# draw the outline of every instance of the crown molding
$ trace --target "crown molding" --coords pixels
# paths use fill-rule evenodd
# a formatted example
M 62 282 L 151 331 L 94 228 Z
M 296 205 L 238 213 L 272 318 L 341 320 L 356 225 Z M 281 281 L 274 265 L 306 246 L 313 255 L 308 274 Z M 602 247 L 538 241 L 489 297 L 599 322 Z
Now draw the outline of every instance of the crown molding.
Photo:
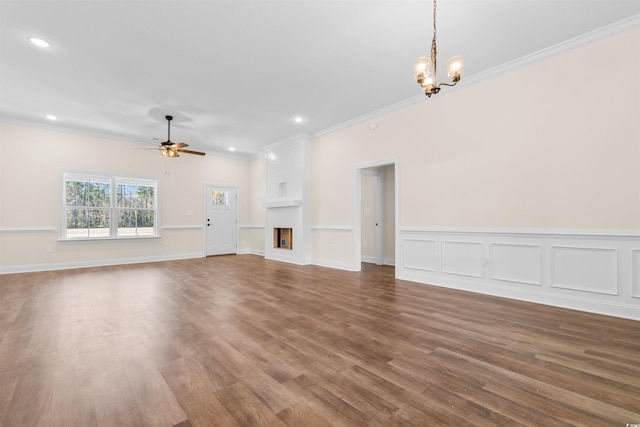
M 280 149 L 285 147 L 291 144 L 302 142 L 310 142 L 312 138 L 312 135 L 305 133 L 297 133 L 277 142 L 264 146 L 262 150 L 263 155 L 271 151 Z
M 581 35 L 508 62 L 464 78 L 464 84 L 447 88 L 447 94 L 462 89 L 466 86 L 490 79 L 552 56 L 592 43 L 599 41 L 618 34 L 640 28 L 640 13 L 601 28 Z M 404 100 L 324 129 L 311 134 L 314 139 L 360 123 L 380 118 L 380 117 L 428 100 L 422 93 Z
M 31 121 L 0 115 L 0 123 L 3 123 L 46 130 L 71 134 L 85 136 L 130 143 L 141 145 L 148 147 L 158 147 L 158 142 L 136 138 L 115 133 L 102 132 L 80 128 L 65 127 L 47 123 Z M 205 154 L 214 157 L 220 157 L 233 159 L 237 160 L 248 161 L 261 156 L 262 153 L 233 154 L 220 151 L 203 150 Z

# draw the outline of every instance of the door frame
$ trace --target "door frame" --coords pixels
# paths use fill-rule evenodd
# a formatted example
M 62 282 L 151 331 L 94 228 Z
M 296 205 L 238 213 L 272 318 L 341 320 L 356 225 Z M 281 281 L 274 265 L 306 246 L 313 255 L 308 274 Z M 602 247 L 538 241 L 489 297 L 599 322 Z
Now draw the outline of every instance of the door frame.
M 394 210 L 395 214 L 394 225 L 394 234 L 395 256 L 397 260 L 399 252 L 400 210 L 399 204 L 400 196 L 400 161 L 398 157 L 392 159 L 354 166 L 353 173 L 353 218 L 352 265 L 352 271 L 361 271 L 361 242 L 362 238 L 361 233 L 361 180 L 362 172 L 366 169 L 394 165 Z M 395 272 L 397 278 L 398 269 L 396 267 Z
M 213 187 L 223 189 L 234 190 L 236 195 L 235 224 L 236 246 L 235 254 L 238 255 L 239 233 L 239 225 L 238 221 L 239 213 L 239 206 L 240 194 L 237 186 L 225 185 L 211 184 L 205 183 L 203 186 L 202 222 L 203 238 L 203 253 L 204 257 L 207 257 L 207 220 L 206 222 L 207 214 L 207 187 Z

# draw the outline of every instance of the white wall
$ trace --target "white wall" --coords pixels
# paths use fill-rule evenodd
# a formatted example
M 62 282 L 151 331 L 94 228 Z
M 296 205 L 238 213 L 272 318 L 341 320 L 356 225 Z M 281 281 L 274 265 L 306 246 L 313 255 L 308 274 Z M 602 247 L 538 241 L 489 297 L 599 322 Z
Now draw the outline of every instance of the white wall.
M 397 157 L 399 170 L 399 216 L 397 274 L 401 278 L 532 300 L 628 317 L 640 318 L 637 254 L 640 246 L 640 77 L 631 71 L 639 68 L 640 29 L 633 29 L 545 58 L 497 76 L 468 85 L 464 80 L 455 88 L 445 88 L 438 96 L 375 119 L 375 131 L 365 121 L 318 137 L 312 143 L 314 252 L 315 263 L 349 269 L 354 249 L 348 243 L 352 232 L 354 168 Z M 515 231 L 520 245 L 541 245 L 540 269 L 555 268 L 571 276 L 571 283 L 584 276 L 576 270 L 592 256 L 557 259 L 559 246 L 587 248 L 574 254 L 587 254 L 590 248 L 605 248 L 604 256 L 593 255 L 606 271 L 616 275 L 615 295 L 604 294 L 597 289 L 565 289 L 548 274 L 537 288 L 521 292 L 501 289 L 502 282 L 487 272 L 495 262 L 504 262 L 505 258 L 485 260 L 497 241 L 479 239 L 476 232 L 498 236 Z M 477 269 L 472 282 L 451 279 L 446 265 L 469 262 Z M 438 256 L 430 274 L 410 274 L 407 259 L 433 256 Z M 457 240 L 460 230 L 471 234 L 463 238 L 479 245 L 447 245 L 442 242 Z M 418 232 L 419 239 L 434 240 L 433 245 L 411 245 Z M 515 249 L 506 258 L 517 261 L 523 252 Z M 434 232 L 446 233 L 435 239 L 423 235 Z M 611 279 L 604 286 L 614 289 Z
M 265 219 L 266 213 L 264 205 L 265 201 L 266 177 L 265 160 L 263 155 L 249 161 L 249 178 L 248 211 L 245 217 L 247 222 L 241 222 L 240 227 L 240 233 L 241 241 L 239 247 L 239 253 L 249 253 L 259 255 L 264 255 L 265 241 Z
M 0 125 L 0 260 L 1 272 L 23 271 L 194 257 L 203 256 L 203 184 L 234 185 L 239 191 L 239 223 L 251 224 L 250 165 L 248 161 L 208 155 L 204 157 L 184 155 L 176 159 L 163 158 L 158 152 L 135 149 L 147 147 L 143 145 L 5 123 Z M 76 170 L 130 176 L 156 177 L 160 179 L 160 232 L 162 237 L 158 239 L 131 241 L 59 242 L 57 229 L 59 218 L 59 175 L 62 170 Z M 240 229 L 240 244 L 250 245 L 245 235 L 248 230 Z

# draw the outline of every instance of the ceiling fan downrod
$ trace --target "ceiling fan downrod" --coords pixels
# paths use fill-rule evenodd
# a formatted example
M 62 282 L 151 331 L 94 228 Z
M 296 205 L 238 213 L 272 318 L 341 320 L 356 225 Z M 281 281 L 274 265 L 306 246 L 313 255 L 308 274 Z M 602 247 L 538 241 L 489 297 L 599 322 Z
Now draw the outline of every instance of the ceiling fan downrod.
M 167 142 L 170 142 L 170 125 L 171 121 L 173 118 L 174 117 L 170 115 L 166 115 L 165 117 L 168 122 L 168 135 Z

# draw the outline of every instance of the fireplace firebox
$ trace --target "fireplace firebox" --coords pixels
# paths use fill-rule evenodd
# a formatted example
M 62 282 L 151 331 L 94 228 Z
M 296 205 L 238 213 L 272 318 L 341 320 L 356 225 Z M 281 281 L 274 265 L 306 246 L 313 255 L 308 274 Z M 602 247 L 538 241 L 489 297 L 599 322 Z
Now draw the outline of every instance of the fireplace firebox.
M 274 248 L 293 250 L 292 246 L 293 234 L 292 228 L 274 228 Z

